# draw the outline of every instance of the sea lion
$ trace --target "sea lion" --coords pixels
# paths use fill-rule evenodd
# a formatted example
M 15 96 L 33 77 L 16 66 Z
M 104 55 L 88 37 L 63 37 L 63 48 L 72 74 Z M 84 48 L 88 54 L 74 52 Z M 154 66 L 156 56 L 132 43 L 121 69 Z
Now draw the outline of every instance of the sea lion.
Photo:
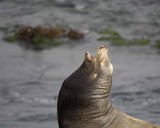
M 160 128 L 160 126 L 156 126 L 148 122 L 143 121 L 130 116 L 126 114 L 115 108 L 112 104 L 109 99 L 109 95 L 112 84 L 112 77 L 113 67 L 108 56 L 108 50 L 106 46 L 100 46 L 95 57 L 93 57 L 90 53 L 86 52 L 84 61 L 80 67 L 66 79 L 64 81 L 60 90 L 58 98 L 58 107 L 57 105 L 58 113 L 58 118 L 59 128 Z

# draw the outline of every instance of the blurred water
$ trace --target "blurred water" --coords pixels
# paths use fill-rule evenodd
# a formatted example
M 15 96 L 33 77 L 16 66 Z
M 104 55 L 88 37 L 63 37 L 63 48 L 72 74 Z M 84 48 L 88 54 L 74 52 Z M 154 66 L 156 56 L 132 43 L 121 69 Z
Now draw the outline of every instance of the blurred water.
M 57 112 L 56 108 L 58 92 L 64 79 L 81 65 L 85 51 L 88 51 L 95 55 L 96 48 L 101 44 L 96 41 L 96 34 L 90 32 L 83 41 L 77 42 L 81 45 L 65 45 L 40 52 L 28 51 L 23 49 L 16 45 L 8 44 L 2 40 L 3 34 L 0 32 L 0 128 L 58 128 L 57 119 Z M 159 38 L 160 28 L 159 30 L 160 20 L 159 14 L 160 10 L 159 6 L 160 4 L 159 0 L 147 0 L 143 1 L 133 0 L 125 0 L 121 1 L 117 0 L 86 0 L 88 1 L 80 0 L 73 1 L 71 0 L 36 0 L 32 1 L 26 0 L 0 0 L 0 28 L 27 25 L 31 25 L 35 26 L 40 25 L 63 25 L 89 31 L 96 30 L 106 27 L 114 28 L 128 38 L 137 36 L 142 37 L 147 36 L 154 39 Z M 133 116 L 156 124 L 160 124 L 160 67 L 160 56 L 150 47 L 126 47 L 118 48 L 110 46 L 109 49 L 109 53 L 114 67 L 113 82 L 113 86 L 111 95 L 111 99 L 115 106 Z
M 159 0 L 146 0 L 142 1 L 136 0 L 125 0 L 121 1 L 117 0 L 85 0 L 87 1 L 81 0 L 44 0 L 46 1 L 40 0 L 33 0 L 35 1 L 27 0 L 15 0 L 13 1 L 9 0 L 1 1 L 0 2 L 0 17 L 4 17 L 0 21 L 0 27 L 4 27 L 4 26 L 8 27 L 18 25 L 34 25 L 32 26 L 41 25 L 59 25 L 70 26 L 79 29 L 85 29 L 98 30 L 107 27 L 112 28 L 117 30 L 124 36 L 128 38 L 135 37 L 140 37 L 159 38 L 160 29 L 159 31 L 160 23 L 160 10 L 159 6 L 160 4 Z

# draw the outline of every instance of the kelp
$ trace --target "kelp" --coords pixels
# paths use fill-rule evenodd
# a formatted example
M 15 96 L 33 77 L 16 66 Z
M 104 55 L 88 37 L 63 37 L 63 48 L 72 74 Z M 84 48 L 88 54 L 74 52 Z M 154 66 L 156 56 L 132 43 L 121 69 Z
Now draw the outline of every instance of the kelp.
M 4 40 L 11 43 L 16 42 L 22 46 L 28 49 L 35 49 L 35 50 L 48 48 L 60 45 L 64 43 L 64 38 L 67 38 L 71 40 L 79 40 L 83 38 L 84 38 L 85 34 L 81 32 L 72 29 L 68 29 L 61 27 L 46 27 L 38 26 L 34 27 L 28 26 L 27 26 L 20 28 L 14 35 L 10 35 L 5 37 Z

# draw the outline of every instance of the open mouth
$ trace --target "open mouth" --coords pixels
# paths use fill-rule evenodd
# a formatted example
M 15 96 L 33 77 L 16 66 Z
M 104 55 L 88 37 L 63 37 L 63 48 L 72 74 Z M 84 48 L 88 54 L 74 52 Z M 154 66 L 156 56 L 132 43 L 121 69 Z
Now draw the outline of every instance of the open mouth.
M 95 58 L 96 59 L 100 59 L 108 57 L 107 56 L 108 49 L 105 45 L 101 45 L 98 49 L 95 57 L 94 57 L 88 52 L 85 53 L 85 60 L 90 61 L 91 61 Z

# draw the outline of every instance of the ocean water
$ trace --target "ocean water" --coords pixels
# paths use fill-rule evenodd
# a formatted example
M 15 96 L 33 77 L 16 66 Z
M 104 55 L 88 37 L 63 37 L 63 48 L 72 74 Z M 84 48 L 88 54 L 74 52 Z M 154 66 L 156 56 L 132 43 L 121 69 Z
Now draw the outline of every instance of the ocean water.
M 97 42 L 96 39 L 97 35 L 93 32 L 105 28 L 113 28 L 127 38 L 141 37 L 147 37 L 153 40 L 160 38 L 159 36 L 160 30 L 160 0 L 146 0 L 142 1 L 134 0 L 125 0 L 121 1 L 117 0 L 63 0 L 36 0 L 32 1 L 26 0 L 0 0 L 0 29 L 2 30 L 0 33 L 0 128 L 58 128 L 57 117 L 57 96 L 63 80 L 79 67 L 83 61 L 85 51 L 95 54 L 97 47 L 103 42 Z M 160 125 L 160 56 L 157 51 L 157 50 L 149 46 L 120 47 L 114 47 L 109 45 L 109 55 L 114 68 L 113 77 L 113 85 L 110 98 L 116 107 L 132 116 Z M 67 26 L 80 30 L 89 32 L 83 40 L 79 41 L 75 41 L 70 45 L 68 44 L 47 50 L 41 51 L 36 51 L 26 50 L 14 44 L 9 44 L 2 40 L 4 36 L 3 30 L 25 25 L 38 26 L 36 25 L 52 26 L 56 25 Z

